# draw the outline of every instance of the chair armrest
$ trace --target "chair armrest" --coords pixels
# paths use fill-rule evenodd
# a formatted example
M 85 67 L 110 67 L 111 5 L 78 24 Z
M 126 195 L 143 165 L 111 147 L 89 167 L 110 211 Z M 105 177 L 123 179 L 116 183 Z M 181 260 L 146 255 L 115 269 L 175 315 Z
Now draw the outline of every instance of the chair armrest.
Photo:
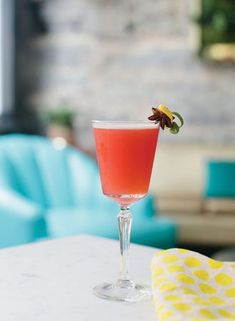
M 4 188 L 0 188 L 0 247 L 4 247 L 17 245 L 34 241 L 38 238 L 46 235 L 46 227 L 44 219 L 42 214 L 43 210 L 38 205 L 17 193 L 12 190 Z

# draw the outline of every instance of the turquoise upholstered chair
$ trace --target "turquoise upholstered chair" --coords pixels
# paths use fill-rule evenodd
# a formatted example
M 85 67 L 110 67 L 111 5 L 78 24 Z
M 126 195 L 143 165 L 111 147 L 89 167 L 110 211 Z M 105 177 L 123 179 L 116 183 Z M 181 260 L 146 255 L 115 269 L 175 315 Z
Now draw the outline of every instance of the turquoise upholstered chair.
M 61 150 L 56 149 L 50 140 L 42 137 L 23 135 L 8 135 L 0 137 L 0 248 L 39 240 L 43 238 L 52 238 L 80 234 L 89 234 L 113 238 L 118 238 L 116 217 L 118 210 L 117 204 L 102 195 L 97 166 L 95 161 L 83 153 L 71 148 L 65 148 Z M 174 246 L 176 234 L 175 225 L 170 221 L 154 217 L 153 196 L 148 196 L 133 206 L 133 219 L 132 241 L 138 243 L 165 248 Z
M 235 160 L 233 161 L 212 160 L 207 162 L 207 174 L 205 190 L 205 197 L 212 198 L 235 198 Z

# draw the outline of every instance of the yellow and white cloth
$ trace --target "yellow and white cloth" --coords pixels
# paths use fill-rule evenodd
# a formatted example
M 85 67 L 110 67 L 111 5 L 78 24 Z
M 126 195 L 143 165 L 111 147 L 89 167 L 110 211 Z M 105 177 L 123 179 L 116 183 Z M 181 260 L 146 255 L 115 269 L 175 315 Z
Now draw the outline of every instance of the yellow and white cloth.
M 208 321 L 213 320 L 228 321 L 235 320 L 235 263 L 225 263 L 211 259 L 198 253 L 182 249 L 171 249 L 156 253 L 151 262 L 152 279 L 153 299 L 155 304 L 157 316 L 159 321 Z

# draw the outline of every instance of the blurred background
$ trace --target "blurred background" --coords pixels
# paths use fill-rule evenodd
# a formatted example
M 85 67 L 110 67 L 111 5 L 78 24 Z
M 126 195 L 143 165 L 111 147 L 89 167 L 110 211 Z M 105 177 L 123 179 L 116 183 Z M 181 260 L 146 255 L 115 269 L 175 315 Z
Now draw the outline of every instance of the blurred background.
M 31 221 L 33 231 L 25 236 L 25 227 L 15 208 L 9 210 L 5 197 L 2 201 L 2 212 L 11 213 L 2 215 L 2 247 L 33 241 L 41 238 L 82 233 L 107 234 L 87 229 L 71 230 L 71 226 L 61 234 L 49 232 L 46 213 L 54 206 L 60 211 L 66 207 L 75 217 L 79 215 L 74 202 L 42 202 L 32 190 L 44 174 L 48 177 L 48 171 L 62 171 L 63 164 L 56 168 L 58 154 L 48 157 L 44 162 L 53 164 L 53 170 L 39 165 L 37 141 L 30 142 L 35 171 L 39 171 L 38 178 L 32 181 L 20 172 L 29 172 L 31 167 L 26 164 L 24 148 L 29 142 L 20 148 L 24 135 L 9 138 L 9 134 L 25 134 L 29 136 L 47 136 L 52 139 L 54 148 L 61 151 L 70 145 L 87 158 L 84 163 L 94 160 L 95 155 L 91 119 L 147 119 L 153 106 L 163 103 L 182 114 L 186 123 L 180 134 L 175 136 L 162 131 L 158 148 L 151 186 L 152 200 L 154 204 L 154 214 L 158 220 L 156 230 L 151 231 L 156 239 L 151 243 L 146 236 L 137 237 L 136 242 L 158 247 L 183 246 L 211 255 L 223 249 L 221 256 L 233 253 L 230 248 L 235 245 L 235 72 L 235 2 L 231 0 L 118 0 L 0 0 L 0 130 L 4 153 L 8 155 L 2 162 L 0 181 L 5 190 L 16 193 L 17 203 L 22 195 L 26 204 L 28 200 L 39 207 L 36 217 L 43 217 L 36 227 Z M 48 200 L 48 179 L 39 185 L 44 198 Z M 156 235 L 161 235 L 169 223 L 169 239 L 160 240 Z M 52 190 L 69 183 L 60 178 L 60 182 L 51 185 Z M 65 215 L 59 224 L 66 225 L 70 217 Z M 15 169 L 6 174 L 9 164 Z M 67 177 L 73 175 L 69 164 Z M 68 186 L 60 195 L 75 187 Z M 7 148 L 12 149 L 9 157 Z M 19 167 L 19 153 L 22 159 Z M 77 175 L 79 180 L 87 180 Z M 17 239 L 16 234 L 24 236 Z M 55 198 L 61 199 L 58 193 Z M 164 228 L 159 232 L 161 224 Z

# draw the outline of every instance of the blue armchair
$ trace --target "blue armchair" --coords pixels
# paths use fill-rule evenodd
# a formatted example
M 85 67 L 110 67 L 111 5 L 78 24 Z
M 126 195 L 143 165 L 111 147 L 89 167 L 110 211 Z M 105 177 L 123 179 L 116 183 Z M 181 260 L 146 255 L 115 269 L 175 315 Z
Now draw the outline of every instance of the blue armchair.
M 68 147 L 61 150 L 56 149 L 50 140 L 42 137 L 12 134 L 0 137 L 0 247 L 11 246 L 36 241 L 43 238 L 53 238 L 70 235 L 83 234 L 89 234 L 113 238 L 118 238 L 116 218 L 118 210 L 117 205 L 102 194 L 100 185 L 98 169 L 95 161 L 81 152 Z M 132 242 L 165 248 L 175 246 L 176 232 L 175 225 L 170 221 L 164 219 L 156 218 L 154 208 L 152 195 L 150 195 L 133 206 L 133 221 Z

